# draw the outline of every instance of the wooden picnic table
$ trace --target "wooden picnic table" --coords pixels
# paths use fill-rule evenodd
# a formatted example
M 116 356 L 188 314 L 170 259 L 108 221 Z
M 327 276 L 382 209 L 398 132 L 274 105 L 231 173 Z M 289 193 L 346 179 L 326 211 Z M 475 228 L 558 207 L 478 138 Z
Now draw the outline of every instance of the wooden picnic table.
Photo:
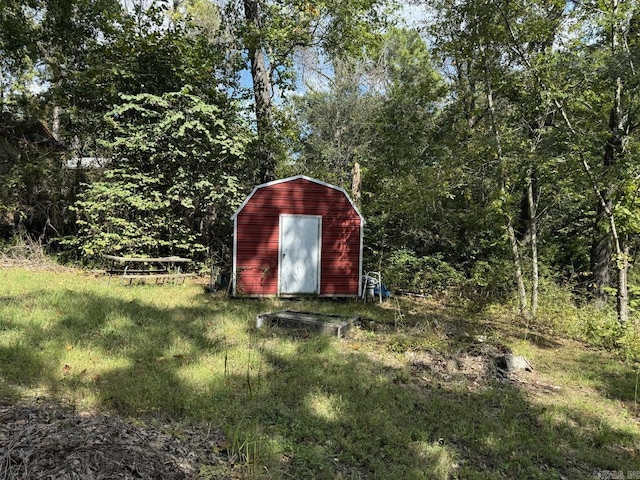
M 128 281 L 130 285 L 134 279 L 153 280 L 157 283 L 161 280 L 170 280 L 175 282 L 179 280 L 183 282 L 188 277 L 195 276 L 195 274 L 187 273 L 182 273 L 180 265 L 192 261 L 189 259 L 176 256 L 162 257 L 124 257 L 104 254 L 103 257 L 111 262 L 111 266 L 105 271 L 110 278 L 113 276 L 121 277 L 124 282 Z

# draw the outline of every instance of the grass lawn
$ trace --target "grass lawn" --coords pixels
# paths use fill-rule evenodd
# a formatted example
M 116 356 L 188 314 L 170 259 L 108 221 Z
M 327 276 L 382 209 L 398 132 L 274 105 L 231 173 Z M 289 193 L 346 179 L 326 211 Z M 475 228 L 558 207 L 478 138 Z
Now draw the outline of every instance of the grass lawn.
M 614 473 L 640 479 L 640 439 L 638 369 L 604 351 L 524 326 L 504 307 L 480 310 L 432 301 L 395 300 L 382 305 L 357 302 L 257 300 L 241 300 L 206 294 L 201 286 L 120 285 L 80 272 L 31 271 L 14 268 L 0 270 L 0 400 L 16 401 L 23 396 L 46 396 L 73 402 L 78 408 L 103 410 L 145 421 L 156 419 L 208 424 L 225 432 L 227 454 L 237 459 L 234 465 L 201 468 L 203 479 L 235 475 L 251 478 L 368 479 L 544 479 L 613 478 Z M 273 328 L 255 329 L 256 314 L 283 309 L 358 315 L 367 319 L 345 339 Z M 527 357 L 535 369 L 506 380 L 496 376 L 492 358 L 508 350 Z

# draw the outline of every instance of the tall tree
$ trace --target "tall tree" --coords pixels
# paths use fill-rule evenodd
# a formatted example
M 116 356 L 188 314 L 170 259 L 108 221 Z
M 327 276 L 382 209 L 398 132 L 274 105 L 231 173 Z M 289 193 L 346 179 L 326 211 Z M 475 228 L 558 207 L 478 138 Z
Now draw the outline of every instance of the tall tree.
M 103 115 L 119 103 L 121 94 L 133 95 L 143 93 L 158 95 L 181 90 L 185 85 L 190 85 L 193 93 L 212 103 L 224 102 L 227 85 L 224 46 L 215 43 L 216 32 L 191 22 L 192 17 L 185 11 L 170 11 L 166 2 L 154 1 L 147 5 L 137 4 L 129 11 L 122 12 L 118 23 L 104 40 L 87 50 L 83 65 L 69 74 L 64 80 L 56 92 L 63 109 L 63 122 L 67 136 L 80 139 L 80 147 L 90 154 L 96 147 L 95 139 L 99 139 L 102 128 Z
M 432 167 L 432 131 L 439 101 L 443 92 L 441 81 L 432 64 L 427 45 L 415 31 L 390 29 L 379 44 L 368 49 L 364 59 L 334 59 L 332 63 L 332 77 L 324 81 L 320 87 L 310 86 L 305 94 L 295 98 L 294 107 L 295 117 L 300 126 L 299 146 L 294 155 L 293 169 L 323 178 L 351 190 L 368 219 L 368 262 L 378 265 L 392 248 L 405 248 L 426 254 L 433 245 L 428 239 L 435 228 L 430 206 L 439 190 Z M 358 186 L 358 170 L 362 184 Z
M 254 115 L 256 123 L 257 137 L 254 149 L 258 163 L 258 181 L 266 182 L 275 178 L 277 163 L 285 153 L 275 125 L 281 125 L 274 102 L 279 102 L 286 92 L 296 88 L 295 62 L 296 54 L 307 48 L 320 49 L 326 57 L 343 55 L 347 52 L 355 52 L 359 46 L 365 44 L 375 37 L 379 24 L 377 10 L 386 0 L 359 0 L 351 3 L 333 0 L 316 4 L 301 0 L 287 0 L 283 2 L 275 2 L 264 0 L 243 0 L 239 6 L 237 0 L 229 0 L 226 10 L 229 21 L 241 39 L 241 48 L 245 49 L 252 80 Z M 239 11 L 243 11 L 243 19 L 233 15 Z
M 489 205 L 493 211 L 492 216 L 500 218 L 511 253 L 514 279 L 517 287 L 519 311 L 524 316 L 527 312 L 527 299 L 523 275 L 522 254 L 516 236 L 515 225 L 518 214 L 515 194 L 520 170 L 513 151 L 514 139 L 519 133 L 513 128 L 514 109 L 507 92 L 516 85 L 505 42 L 505 32 L 500 23 L 498 12 L 490 2 L 461 2 L 453 6 L 442 4 L 441 22 L 433 28 L 438 50 L 451 65 L 455 88 L 460 90 L 461 105 L 466 115 L 466 126 L 471 128 L 470 134 L 478 137 L 483 147 L 484 162 L 490 166 L 493 173 L 494 192 Z
M 636 2 L 628 2 L 624 5 L 618 0 L 611 0 L 608 10 L 603 18 L 604 39 L 608 45 L 610 57 L 617 60 L 616 65 L 611 65 L 610 106 L 608 122 L 608 135 L 604 142 L 603 165 L 605 178 L 601 187 L 594 184 L 598 200 L 594 240 L 592 248 L 592 267 L 596 296 L 601 301 L 606 299 L 605 287 L 608 286 L 608 272 L 610 268 L 612 244 L 615 252 L 614 264 L 617 271 L 617 304 L 619 320 L 624 324 L 628 319 L 628 291 L 629 247 L 624 232 L 620 232 L 614 209 L 613 198 L 618 182 L 623 181 L 617 174 L 611 175 L 608 170 L 620 170 L 619 165 L 628 154 L 626 146 L 633 131 L 637 128 L 635 114 L 638 93 L 624 86 L 635 83 L 629 79 L 635 77 L 634 57 L 631 49 L 637 41 L 631 26 L 636 20 L 639 14 Z M 589 174 L 589 166 L 583 161 L 586 172 Z
M 353 171 L 357 164 L 367 163 L 373 153 L 372 148 L 375 136 L 375 127 L 378 116 L 382 97 L 374 92 L 365 92 L 361 86 L 366 83 L 363 63 L 356 61 L 355 65 L 340 61 L 335 61 L 333 67 L 335 75 L 328 84 L 328 89 L 317 89 L 309 88 L 305 94 L 292 98 L 291 109 L 299 129 L 298 143 L 294 147 L 294 156 L 296 160 L 292 167 L 296 172 L 303 173 L 323 179 L 349 189 L 352 185 Z
M 541 62 L 552 55 L 564 30 L 564 1 L 543 0 L 536 2 L 457 2 L 454 6 L 445 1 L 439 5 L 441 13 L 438 23 L 432 27 L 436 49 L 445 60 L 445 69 L 450 72 L 450 84 L 453 92 L 446 110 L 458 112 L 464 120 L 461 124 L 463 143 L 454 149 L 464 153 L 466 168 L 475 168 L 468 179 L 474 184 L 488 172 L 484 180 L 494 184 L 493 193 L 483 200 L 492 217 L 501 219 L 510 255 L 521 314 L 535 317 L 538 299 L 539 270 L 539 201 L 545 202 L 544 212 L 556 204 L 562 191 L 557 190 L 547 198 L 540 196 L 543 191 L 551 191 L 552 174 L 559 175 L 560 157 L 568 153 L 562 142 L 550 135 L 550 128 L 557 119 L 555 106 L 549 96 L 549 92 L 529 69 L 526 59 L 534 58 Z M 485 155 L 483 167 L 471 167 L 478 154 Z M 530 288 L 531 296 L 527 296 L 527 287 L 524 276 L 526 271 L 531 272 Z M 463 146 L 475 146 L 475 152 Z M 519 31 L 514 35 L 514 25 Z M 519 41 L 514 44 L 515 35 Z
M 67 143 L 62 137 L 60 128 L 61 106 L 60 98 L 56 93 L 66 77 L 83 63 L 83 57 L 91 46 L 95 45 L 110 27 L 112 19 L 111 13 L 119 8 L 117 0 L 85 1 L 36 0 L 25 2 L 6 1 L 0 14 L 0 62 L 2 101 L 0 108 L 3 112 L 2 125 L 3 132 L 16 132 L 31 128 L 32 132 L 26 133 L 25 148 L 14 150 L 10 148 L 3 152 L 2 159 L 5 166 L 1 170 L 8 175 L 1 179 L 6 190 L 6 198 L 15 198 L 8 206 L 20 220 L 15 225 L 31 235 L 46 237 L 65 234 L 73 223 L 64 213 L 68 202 L 72 200 L 82 175 L 78 172 L 69 172 L 64 168 Z M 28 139 L 34 135 L 46 139 L 45 143 L 37 146 Z M 56 147 L 42 150 L 44 146 Z
M 239 179 L 244 169 L 244 151 L 250 137 L 236 113 L 205 102 L 185 90 L 161 95 L 143 94 L 122 96 L 123 103 L 112 110 L 107 117 L 111 136 L 104 147 L 111 153 L 111 164 L 103 180 L 95 182 L 82 194 L 75 207 L 79 220 L 80 234 L 69 242 L 78 246 L 84 257 L 90 258 L 105 252 L 138 253 L 145 252 L 151 255 L 183 254 L 202 261 L 206 253 L 226 240 L 219 235 L 221 220 L 229 217 L 233 205 L 238 204 Z
M 206 103 L 226 108 L 227 89 L 236 80 L 229 73 L 229 57 L 217 35 L 216 23 L 202 23 L 202 6 L 193 0 L 186 9 L 175 3 L 172 11 L 167 0 L 153 0 L 123 4 L 116 0 L 35 0 L 26 3 L 12 2 L 0 15 L 0 22 L 8 28 L 0 32 L 1 59 L 5 82 L 3 109 L 13 113 L 12 119 L 32 115 L 48 124 L 50 133 L 66 148 L 66 156 L 107 156 L 111 154 L 100 142 L 107 130 L 103 116 L 120 103 L 122 94 L 132 95 L 146 93 L 158 96 L 182 90 L 185 85 L 190 85 L 190 91 Z M 42 168 L 56 165 L 61 177 L 69 177 L 78 182 L 85 178 L 80 170 L 67 171 L 57 152 L 55 161 L 41 156 L 31 156 L 31 171 L 38 171 L 33 162 L 44 162 Z M 69 233 L 67 227 L 74 224 L 73 219 L 57 217 L 52 227 L 62 235 Z M 73 204 L 74 199 L 65 195 L 53 195 L 57 186 L 48 185 L 55 189 L 51 196 Z M 207 4 L 206 12 L 208 19 L 217 12 L 213 5 Z M 18 175 L 14 168 L 27 169 L 25 162 L 15 162 L 12 175 Z M 64 190 L 72 193 L 80 190 L 77 185 Z M 12 24 L 19 41 L 10 36 Z M 21 92 L 16 86 L 20 80 L 24 86 Z M 58 211 L 64 211 L 65 205 L 59 205 Z M 9 104 L 11 94 L 16 100 Z M 3 129 L 8 127 L 3 117 Z M 27 56 L 30 61 L 19 61 Z
M 505 17 L 514 47 L 526 69 L 536 78 L 539 88 L 552 103 L 572 145 L 572 149 L 596 201 L 593 242 L 591 248 L 591 266 L 596 297 L 601 303 L 605 301 L 612 262 L 617 274 L 617 309 L 619 321 L 624 324 L 628 319 L 627 273 L 629 265 L 628 235 L 634 231 L 637 222 L 631 218 L 628 201 L 635 202 L 635 194 L 629 196 L 624 186 L 637 183 L 634 162 L 629 162 L 629 149 L 636 140 L 638 91 L 633 60 L 636 41 L 633 29 L 638 7 L 636 2 L 623 3 L 613 0 L 598 6 L 588 3 L 572 5 L 570 9 L 563 8 L 563 15 L 570 19 L 559 32 L 570 39 L 567 49 L 558 40 L 554 44 L 555 51 L 542 57 L 523 50 L 518 24 Z M 572 64 L 568 67 L 567 59 L 571 59 Z M 615 256 L 611 262 L 612 248 Z M 574 31 L 567 37 L 571 27 Z
M 263 21 L 261 17 L 260 4 L 259 0 L 243 0 L 245 17 L 247 24 L 247 33 L 245 37 L 245 44 L 247 49 L 253 86 L 257 134 L 257 145 L 256 152 L 259 165 L 259 181 L 262 183 L 274 180 L 276 173 L 277 159 L 275 151 L 275 132 L 273 121 L 272 93 L 273 89 L 271 76 L 268 70 L 264 46 L 261 40 L 261 33 L 263 29 Z

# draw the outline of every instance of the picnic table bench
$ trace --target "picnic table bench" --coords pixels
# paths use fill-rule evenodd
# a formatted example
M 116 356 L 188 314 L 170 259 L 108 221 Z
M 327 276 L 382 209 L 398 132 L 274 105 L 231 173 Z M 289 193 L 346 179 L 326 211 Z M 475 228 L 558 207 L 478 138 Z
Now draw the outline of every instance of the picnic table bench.
M 110 266 L 105 271 L 109 278 L 113 277 L 117 277 L 130 284 L 136 279 L 146 281 L 153 280 L 157 283 L 168 280 L 176 283 L 180 280 L 183 284 L 186 278 L 196 276 L 196 274 L 188 273 L 182 273 L 181 269 L 181 265 L 192 261 L 189 259 L 176 256 L 162 257 L 124 257 L 104 254 L 103 257 L 110 261 Z

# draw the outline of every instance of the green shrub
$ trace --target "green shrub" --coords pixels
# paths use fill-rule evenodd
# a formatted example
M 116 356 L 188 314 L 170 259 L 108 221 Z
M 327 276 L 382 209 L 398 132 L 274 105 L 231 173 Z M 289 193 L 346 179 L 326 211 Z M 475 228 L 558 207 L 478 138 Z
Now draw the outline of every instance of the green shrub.
M 469 280 L 467 283 L 468 288 L 473 291 L 469 293 L 479 294 L 487 298 L 491 298 L 500 299 L 506 297 L 509 293 L 513 291 L 513 264 L 505 259 L 496 258 L 489 260 L 479 260 L 474 263 L 469 273 Z
M 451 288 L 463 285 L 465 281 L 464 275 L 437 255 L 419 257 L 412 251 L 402 248 L 391 255 L 383 271 L 383 277 L 385 281 L 392 289 L 424 294 L 431 294 L 442 293 Z
M 592 305 L 581 307 L 579 324 L 580 330 L 580 338 L 593 345 L 608 348 L 614 348 L 619 337 L 620 331 L 620 327 L 615 312 L 612 308 L 601 308 Z
M 111 162 L 102 179 L 86 186 L 71 210 L 76 214 L 78 234 L 60 243 L 77 250 L 86 262 L 108 253 L 160 256 L 178 254 L 203 261 L 207 252 L 223 244 L 222 232 L 229 231 L 228 217 L 241 200 L 239 175 L 246 160 L 245 146 L 251 136 L 240 120 L 222 108 L 189 93 L 189 87 L 182 90 L 158 96 L 147 94 L 121 97 L 123 102 L 106 115 L 110 141 L 104 141 L 103 146 L 110 152 Z
M 640 361 L 640 324 L 633 318 L 625 325 L 620 325 L 616 313 L 614 305 L 597 306 L 590 303 L 579 304 L 570 288 L 559 285 L 548 279 L 541 279 L 539 308 L 536 323 L 555 331 L 585 342 L 591 345 L 616 351 L 621 356 L 630 361 Z
M 640 361 L 640 325 L 636 322 L 629 322 L 628 324 L 620 327 L 620 334 L 617 345 L 621 352 L 628 361 L 636 362 Z

